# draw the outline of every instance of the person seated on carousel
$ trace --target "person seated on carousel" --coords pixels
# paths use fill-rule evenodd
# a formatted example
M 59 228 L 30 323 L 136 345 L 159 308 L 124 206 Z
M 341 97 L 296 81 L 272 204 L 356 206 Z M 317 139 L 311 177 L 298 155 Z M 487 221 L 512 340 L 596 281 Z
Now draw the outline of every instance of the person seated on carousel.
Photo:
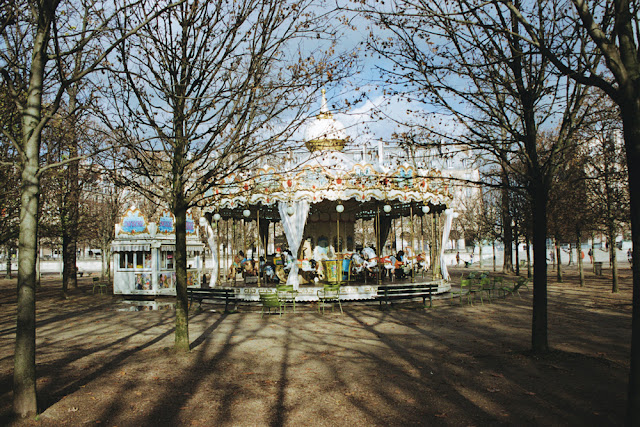
M 246 262 L 243 251 L 239 251 L 234 257 L 231 265 L 228 272 L 227 276 L 227 280 L 231 280 L 235 274 L 239 274 L 243 273 L 243 267 Z
M 325 280 L 324 268 L 322 262 L 319 262 L 312 258 L 310 261 L 311 270 L 307 276 L 307 280 L 316 284 L 321 281 Z
M 300 283 L 312 282 L 316 275 L 316 261 L 313 259 L 303 259 L 298 261 L 299 268 L 298 273 L 304 281 Z
M 427 271 L 429 266 L 427 257 L 425 252 L 420 252 L 416 257 L 416 262 L 418 267 L 418 271 Z
M 259 273 L 256 267 L 256 263 L 254 260 L 248 259 L 244 264 L 244 275 L 245 277 L 250 276 L 255 276 Z
M 268 283 L 277 283 L 281 280 L 277 277 L 276 272 L 276 268 L 274 264 L 270 262 L 266 262 L 263 267 L 263 272 L 265 279 Z
M 405 256 L 404 251 L 401 250 L 397 252 L 395 264 L 395 275 L 397 279 L 402 279 L 408 274 L 407 271 L 406 257 Z

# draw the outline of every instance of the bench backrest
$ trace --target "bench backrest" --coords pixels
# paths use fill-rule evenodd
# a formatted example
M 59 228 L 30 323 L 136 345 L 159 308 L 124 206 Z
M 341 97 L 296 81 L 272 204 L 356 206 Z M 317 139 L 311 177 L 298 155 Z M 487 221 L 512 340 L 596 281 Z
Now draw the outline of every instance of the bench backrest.
M 432 292 L 437 291 L 439 284 L 432 282 L 433 283 L 414 284 L 392 285 L 384 285 L 378 286 L 378 294 L 410 293 L 415 293 Z
M 202 289 L 198 288 L 192 289 L 194 288 L 187 288 L 187 295 L 211 296 L 222 297 L 235 297 L 235 292 L 233 289 L 213 288 Z

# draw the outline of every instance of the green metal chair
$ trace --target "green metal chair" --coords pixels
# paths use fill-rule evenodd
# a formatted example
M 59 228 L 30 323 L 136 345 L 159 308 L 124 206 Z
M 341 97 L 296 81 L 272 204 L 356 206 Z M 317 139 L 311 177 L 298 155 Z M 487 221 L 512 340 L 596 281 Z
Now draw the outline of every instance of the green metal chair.
M 470 281 L 469 292 L 469 297 L 468 297 L 472 304 L 474 304 L 476 296 L 478 294 L 481 300 L 481 304 L 483 305 L 483 295 L 484 291 L 482 281 L 479 277 Z
M 261 316 L 262 318 L 266 310 L 270 314 L 272 308 L 277 308 L 280 316 L 282 315 L 282 308 L 283 304 L 278 297 L 277 293 L 271 292 L 262 292 L 259 294 L 262 307 Z
M 293 312 L 296 313 L 296 298 L 298 294 L 298 291 L 294 289 L 293 285 L 276 285 L 276 292 L 277 296 L 281 303 L 286 315 L 286 306 L 290 301 L 293 308 Z
M 480 284 L 482 288 L 482 292 L 486 294 L 490 303 L 491 303 L 491 296 L 495 289 L 495 282 L 492 282 L 491 278 L 487 275 L 486 276 L 480 279 Z
M 522 288 L 529 290 L 528 284 L 530 280 L 529 278 L 520 277 L 515 281 L 513 282 L 513 286 L 502 286 L 500 289 L 501 293 L 502 291 L 505 298 L 508 294 L 513 295 L 515 292 L 521 299 L 520 290 Z
M 324 316 L 324 309 L 327 304 L 331 304 L 332 312 L 336 303 L 337 303 L 339 307 L 342 315 L 343 312 L 340 301 L 340 285 L 325 285 L 322 289 L 317 291 L 318 299 L 319 300 L 318 307 L 319 313 L 322 306 L 322 313 Z
M 454 297 L 459 297 L 460 303 L 461 306 L 462 304 L 462 297 L 466 295 L 467 301 L 467 303 L 470 304 L 469 293 L 469 291 L 471 287 L 471 280 L 469 279 L 461 278 L 460 290 L 452 290 L 450 293 L 452 301 Z
M 93 283 L 92 294 L 95 293 L 96 288 L 98 288 L 98 290 L 99 294 L 106 293 L 107 288 L 107 284 L 103 282 L 100 281 L 99 277 L 93 277 L 92 280 Z

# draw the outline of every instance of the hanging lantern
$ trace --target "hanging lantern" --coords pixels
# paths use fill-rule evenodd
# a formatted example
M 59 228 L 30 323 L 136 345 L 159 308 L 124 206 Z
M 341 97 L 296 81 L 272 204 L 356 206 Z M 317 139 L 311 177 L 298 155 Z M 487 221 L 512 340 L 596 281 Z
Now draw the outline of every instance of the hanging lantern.
M 391 205 L 387 204 L 386 203 L 383 207 L 384 212 L 389 213 L 390 213 L 392 209 Z
M 430 210 L 429 206 L 426 206 L 426 205 L 422 207 L 422 211 L 425 215 L 426 214 L 430 212 Z
M 336 211 L 339 213 L 345 212 L 344 211 L 344 206 L 342 204 L 338 204 L 336 207 Z
M 295 208 L 291 205 L 289 205 L 286 210 L 286 211 L 289 216 L 293 216 L 295 213 Z
M 246 217 L 250 217 L 251 215 L 251 211 L 249 209 L 245 209 L 243 212 L 243 216 Z
M 213 216 L 213 220 L 217 222 L 218 221 L 220 221 L 221 217 L 222 216 L 218 213 L 215 213 Z

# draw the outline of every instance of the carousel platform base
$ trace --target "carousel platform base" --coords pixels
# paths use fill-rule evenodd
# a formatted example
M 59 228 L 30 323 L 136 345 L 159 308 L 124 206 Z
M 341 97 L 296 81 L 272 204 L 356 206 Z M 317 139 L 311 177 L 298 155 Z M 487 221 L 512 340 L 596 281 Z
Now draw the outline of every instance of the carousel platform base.
M 235 290 L 236 299 L 240 301 L 255 302 L 259 301 L 259 295 L 261 292 L 276 291 L 275 284 L 266 284 L 262 283 L 259 287 L 256 283 L 246 284 L 240 281 L 221 282 L 217 287 L 224 288 L 230 288 Z M 342 301 L 374 300 L 378 293 L 378 286 L 376 283 L 342 282 L 340 289 L 340 297 Z M 318 291 L 323 289 L 323 283 L 317 285 L 299 285 L 296 301 L 304 302 L 318 301 Z M 436 294 L 445 293 L 450 291 L 451 287 L 450 283 L 444 280 L 434 280 L 418 277 L 412 282 L 417 284 L 434 283 L 438 283 L 438 289 Z M 411 279 L 388 281 L 387 280 L 380 282 L 380 285 L 406 284 L 411 283 Z

